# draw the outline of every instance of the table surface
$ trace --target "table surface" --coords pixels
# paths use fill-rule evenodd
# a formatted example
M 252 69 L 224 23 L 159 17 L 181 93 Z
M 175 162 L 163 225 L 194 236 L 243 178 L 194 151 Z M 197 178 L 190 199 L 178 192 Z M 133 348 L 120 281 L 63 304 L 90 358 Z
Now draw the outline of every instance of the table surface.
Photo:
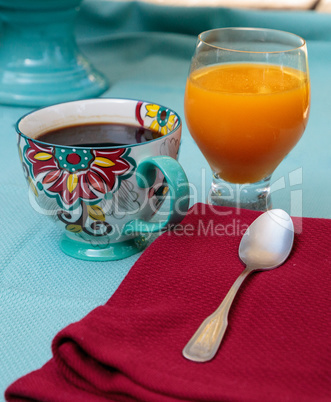
M 293 32 L 305 37 L 308 44 L 312 100 L 310 118 L 305 134 L 295 148 L 276 170 L 272 179 L 273 206 L 284 209 L 292 215 L 331 218 L 331 94 L 331 15 L 307 11 L 264 11 L 217 8 L 188 8 L 159 6 L 146 3 L 85 0 L 78 15 L 76 30 L 78 45 L 99 70 L 107 76 L 111 84 L 110 89 L 102 96 L 137 98 L 161 103 L 175 109 L 183 117 L 183 97 L 187 73 L 198 33 L 209 28 L 231 26 L 249 26 L 275 28 Z M 59 249 L 60 232 L 53 223 L 33 210 L 29 204 L 27 187 L 18 158 L 14 125 L 18 118 L 31 109 L 18 107 L 0 106 L 2 144 L 0 148 L 1 172 L 0 200 L 1 204 L 0 299 L 0 400 L 6 387 L 17 378 L 43 365 L 51 356 L 51 340 L 60 329 L 84 316 L 95 307 L 106 302 L 127 274 L 140 254 L 118 262 L 93 262 L 79 261 L 63 255 Z M 210 169 L 191 137 L 184 122 L 181 149 L 179 160 L 186 172 L 193 189 L 191 203 L 205 201 L 211 178 Z

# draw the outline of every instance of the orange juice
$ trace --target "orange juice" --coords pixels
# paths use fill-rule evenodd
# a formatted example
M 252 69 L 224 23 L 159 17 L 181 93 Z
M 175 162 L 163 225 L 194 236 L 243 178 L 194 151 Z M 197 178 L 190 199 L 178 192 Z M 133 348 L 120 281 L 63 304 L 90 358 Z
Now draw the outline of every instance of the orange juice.
M 248 64 L 228 64 L 208 66 L 194 71 L 187 80 L 185 96 L 185 115 L 187 124 L 191 134 L 213 170 L 223 179 L 232 183 L 251 183 L 256 182 L 270 175 L 286 155 L 296 144 L 304 132 L 308 119 L 310 99 L 310 91 L 308 75 L 293 68 L 274 65 L 258 64 Z

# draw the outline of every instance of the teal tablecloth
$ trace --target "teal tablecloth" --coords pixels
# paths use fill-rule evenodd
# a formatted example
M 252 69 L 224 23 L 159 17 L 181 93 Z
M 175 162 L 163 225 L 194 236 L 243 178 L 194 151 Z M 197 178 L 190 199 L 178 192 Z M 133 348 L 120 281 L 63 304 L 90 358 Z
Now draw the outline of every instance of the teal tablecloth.
M 275 12 L 204 8 L 170 8 L 135 2 L 114 2 L 98 0 L 86 0 L 83 4 L 77 20 L 77 39 L 82 50 L 109 79 L 112 87 L 103 96 L 138 98 L 162 103 L 176 110 L 183 116 L 183 97 L 186 78 L 197 35 L 201 31 L 215 27 L 234 26 L 250 26 L 275 28 L 293 32 L 307 38 L 311 79 L 312 103 L 310 119 L 305 134 L 298 145 L 273 174 L 273 205 L 286 210 L 293 215 L 331 218 L 331 16 L 309 12 Z M 62 254 L 58 245 L 60 233 L 53 223 L 35 212 L 29 204 L 27 188 L 17 154 L 14 125 L 17 119 L 30 109 L 14 107 L 0 106 L 1 136 L 0 158 L 1 162 L 0 200 L 1 204 L 0 299 L 0 386 L 1 394 L 10 383 L 26 373 L 43 365 L 51 356 L 51 340 L 58 331 L 71 322 L 78 320 L 95 307 L 103 303 L 112 295 L 139 255 L 118 262 L 96 263 L 75 260 Z M 192 203 L 204 200 L 210 181 L 210 169 L 190 136 L 184 122 L 182 145 L 179 160 L 185 170 L 192 185 Z

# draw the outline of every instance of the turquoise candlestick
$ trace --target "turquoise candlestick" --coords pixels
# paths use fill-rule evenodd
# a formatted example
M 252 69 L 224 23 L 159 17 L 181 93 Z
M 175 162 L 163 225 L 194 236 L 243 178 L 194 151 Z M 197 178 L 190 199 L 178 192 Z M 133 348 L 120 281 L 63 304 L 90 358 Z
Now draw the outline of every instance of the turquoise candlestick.
M 78 7 L 82 0 L 0 0 L 0 19 L 2 23 L 2 31 L 0 51 L 0 103 L 7 104 L 29 106 L 42 106 L 60 102 L 98 96 L 106 90 L 108 86 L 106 79 L 94 68 L 86 57 L 82 55 L 76 43 L 74 33 L 74 22 Z

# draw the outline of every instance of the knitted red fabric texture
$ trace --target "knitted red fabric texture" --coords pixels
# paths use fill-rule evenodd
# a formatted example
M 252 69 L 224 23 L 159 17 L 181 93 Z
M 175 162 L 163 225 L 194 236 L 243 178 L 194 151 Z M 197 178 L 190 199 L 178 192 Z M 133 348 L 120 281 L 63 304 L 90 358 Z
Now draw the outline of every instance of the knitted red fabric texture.
M 237 277 L 244 268 L 238 257 L 238 248 L 243 231 L 260 213 L 252 211 L 210 207 L 203 204 L 196 204 L 179 227 L 160 236 L 141 256 L 117 290 L 106 304 L 97 308 L 80 321 L 67 326 L 55 338 L 52 345 L 54 357 L 42 368 L 23 377 L 10 386 L 6 392 L 6 400 L 11 401 L 35 400 L 40 401 L 209 401 L 331 401 L 330 315 L 331 245 L 331 220 L 310 218 L 296 219 L 296 224 L 302 233 L 296 234 L 292 253 L 283 266 L 274 270 L 252 274 L 243 284 L 231 308 L 228 329 L 216 357 L 208 363 L 195 363 L 182 358 L 182 349 L 206 316 L 216 309 Z

